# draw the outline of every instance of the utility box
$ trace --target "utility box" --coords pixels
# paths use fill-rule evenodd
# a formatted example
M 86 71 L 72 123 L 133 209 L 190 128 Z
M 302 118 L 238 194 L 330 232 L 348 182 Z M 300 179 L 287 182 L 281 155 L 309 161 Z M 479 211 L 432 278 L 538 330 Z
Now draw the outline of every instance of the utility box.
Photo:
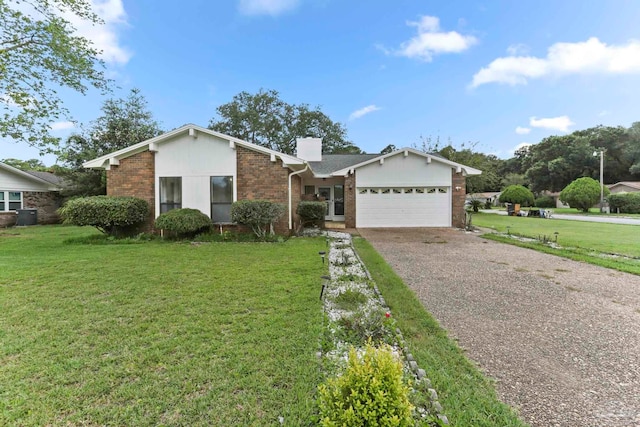
M 15 212 L 17 212 L 17 217 L 16 226 L 22 226 L 37 225 L 37 209 L 19 209 Z

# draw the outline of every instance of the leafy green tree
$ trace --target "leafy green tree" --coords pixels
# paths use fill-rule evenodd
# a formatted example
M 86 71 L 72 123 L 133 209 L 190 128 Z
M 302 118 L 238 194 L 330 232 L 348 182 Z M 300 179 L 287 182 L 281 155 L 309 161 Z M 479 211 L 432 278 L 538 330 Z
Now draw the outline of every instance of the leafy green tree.
M 88 128 L 81 134 L 74 134 L 69 137 L 61 151 L 59 158 L 68 169 L 63 175 L 72 184 L 66 192 L 65 196 L 86 196 L 106 194 L 106 182 L 103 171 L 87 169 L 82 166 L 84 162 L 118 150 L 159 135 L 163 132 L 151 113 L 148 109 L 146 100 L 138 89 L 132 89 L 126 99 L 108 99 L 101 108 L 103 115 L 90 124 Z
M 0 114 L 0 137 L 10 137 L 17 142 L 24 142 L 45 152 L 52 152 L 60 140 L 50 135 L 50 124 L 64 117 L 68 119 L 69 113 L 56 92 L 61 88 L 68 88 L 84 94 L 90 85 L 103 91 L 108 89 L 108 82 L 103 73 L 104 64 L 98 57 L 99 53 L 88 39 L 76 35 L 74 27 L 66 17 L 71 16 L 98 25 L 103 23 L 92 10 L 90 0 L 32 0 L 28 1 L 0 1 L 0 104 L 3 108 Z
M 512 185 L 505 188 L 502 192 L 499 199 L 500 203 L 508 203 L 519 204 L 523 206 L 530 206 L 534 204 L 534 196 L 532 192 L 527 188 L 523 186 L 519 185 Z
M 360 149 L 347 140 L 347 130 L 342 124 L 334 122 L 317 107 L 313 110 L 306 104 L 289 104 L 280 99 L 278 91 L 272 90 L 265 91 L 261 89 L 257 94 L 251 94 L 244 91 L 234 96 L 232 101 L 217 107 L 218 118 L 211 119 L 209 128 L 241 139 L 246 141 L 288 154 L 295 154 L 295 148 L 296 138 L 309 136 L 323 138 L 323 153 L 363 153 Z
M 562 202 L 569 205 L 570 207 L 575 208 L 584 212 L 588 212 L 590 208 L 600 201 L 601 187 L 599 182 L 589 177 L 583 177 L 577 179 L 565 187 L 561 192 L 559 197 Z M 604 188 L 604 197 L 608 196 L 610 192 L 606 185 Z
M 387 154 L 397 150 L 396 146 L 394 144 L 390 144 L 388 145 L 380 151 L 380 154 Z
M 48 171 L 52 168 L 47 167 L 43 162 L 37 159 L 30 159 L 25 161 L 17 159 L 11 158 L 0 160 L 0 162 L 21 170 L 26 171 Z

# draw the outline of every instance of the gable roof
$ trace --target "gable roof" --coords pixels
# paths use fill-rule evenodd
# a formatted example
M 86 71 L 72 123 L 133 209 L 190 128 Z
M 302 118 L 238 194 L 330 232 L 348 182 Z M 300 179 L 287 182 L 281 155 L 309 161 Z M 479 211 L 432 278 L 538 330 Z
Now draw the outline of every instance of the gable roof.
M 59 186 L 63 186 L 64 182 L 64 179 L 52 173 L 43 171 L 25 171 L 29 174 L 55 185 Z
M 236 145 L 272 156 L 280 158 L 285 165 L 290 166 L 301 166 L 305 164 L 305 161 L 296 157 L 282 153 L 215 131 L 192 124 L 187 124 L 180 127 L 153 138 L 137 143 L 125 148 L 88 161 L 82 164 L 84 168 L 109 169 L 111 165 L 117 165 L 120 160 L 147 150 L 151 151 L 155 151 L 158 145 L 170 139 L 183 133 L 201 132 L 228 141 L 232 148 Z
M 640 190 L 640 181 L 621 181 L 623 182 L 618 182 L 614 184 L 610 184 L 606 186 L 610 189 L 617 186 L 625 186 L 639 190 Z
M 0 169 L 4 170 L 27 179 L 33 182 L 40 184 L 44 184 L 49 187 L 49 190 L 53 191 L 57 191 L 61 189 L 61 179 L 53 174 L 46 172 L 28 171 L 24 171 L 11 166 L 4 163 L 0 162 Z M 53 176 L 58 181 L 54 183 L 54 179 Z
M 331 173 L 366 161 L 381 156 L 378 154 L 322 154 L 322 161 L 312 161 L 308 162 L 310 167 L 314 173 L 315 176 L 320 177 L 326 177 L 331 176 Z
M 345 167 L 332 173 L 331 176 L 345 176 L 353 170 L 381 160 L 401 154 L 405 155 L 409 153 L 420 156 L 426 159 L 427 163 L 431 162 L 433 160 L 455 168 L 461 172 L 466 176 L 479 175 L 483 172 L 480 170 L 454 162 L 444 158 L 439 155 L 429 153 L 425 153 L 412 148 L 404 148 L 382 155 L 377 155 L 370 159 L 365 160 L 360 163 Z

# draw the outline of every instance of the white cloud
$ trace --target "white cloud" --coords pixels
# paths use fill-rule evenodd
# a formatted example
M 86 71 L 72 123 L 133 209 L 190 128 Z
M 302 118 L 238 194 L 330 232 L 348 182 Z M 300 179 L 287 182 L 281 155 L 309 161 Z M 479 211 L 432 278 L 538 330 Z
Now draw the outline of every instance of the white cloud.
M 83 20 L 72 14 L 65 14 L 64 17 L 77 29 L 77 33 L 93 42 L 94 47 L 102 53 L 98 56 L 107 63 L 123 65 L 127 63 L 133 54 L 125 47 L 121 46 L 119 39 L 119 32 L 122 27 L 128 26 L 126 13 L 123 5 L 122 0 L 92 0 L 92 6 L 94 11 L 104 22 L 105 24 L 99 25 Z
M 351 113 L 349 117 L 349 120 L 354 120 L 363 117 L 363 116 L 373 112 L 382 109 L 372 104 L 357 110 Z
M 439 18 L 432 16 L 421 16 L 420 21 L 408 21 L 407 25 L 412 26 L 417 28 L 417 35 L 413 37 L 409 40 L 401 43 L 400 48 L 396 50 L 391 50 L 387 49 L 382 46 L 376 46 L 388 54 L 392 53 L 398 55 L 430 62 L 434 55 L 444 53 L 458 53 L 466 50 L 478 42 L 474 36 L 464 35 L 454 31 L 445 32 L 440 29 Z
M 632 40 L 625 44 L 619 45 L 608 45 L 602 42 L 595 36 L 583 42 L 571 43 L 556 43 L 549 47 L 546 58 L 541 58 L 530 56 L 512 56 L 497 58 L 474 75 L 471 87 L 475 87 L 488 83 L 503 83 L 511 85 L 526 84 L 528 79 L 560 75 L 598 73 L 611 74 L 640 73 L 640 41 Z
M 73 122 L 67 121 L 63 121 L 61 122 L 55 122 L 50 125 L 50 127 L 52 131 L 56 131 L 67 130 L 75 128 L 75 124 Z
M 299 4 L 299 0 L 240 0 L 238 7 L 241 13 L 248 15 L 268 15 L 275 16 L 293 9 Z
M 514 44 L 510 45 L 507 49 L 507 53 L 512 56 L 523 55 L 528 55 L 529 51 L 529 47 L 527 45 L 518 43 L 520 44 Z
M 561 116 L 550 118 L 541 118 L 531 117 L 529 123 L 531 127 L 541 128 L 560 131 L 563 132 L 569 132 L 569 127 L 576 123 L 572 122 L 568 116 L 564 115 L 565 116 Z
M 528 134 L 531 132 L 531 129 L 529 128 L 517 126 L 515 130 L 516 133 L 521 135 Z

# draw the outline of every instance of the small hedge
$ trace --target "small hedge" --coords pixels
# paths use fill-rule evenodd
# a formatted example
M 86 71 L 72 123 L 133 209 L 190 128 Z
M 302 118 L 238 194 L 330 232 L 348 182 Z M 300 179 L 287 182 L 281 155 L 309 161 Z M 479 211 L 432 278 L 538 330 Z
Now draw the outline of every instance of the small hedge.
M 346 427 L 367 426 L 388 426 L 407 427 L 415 425 L 412 416 L 413 407 L 409 399 L 409 388 L 403 381 L 403 370 L 402 363 L 393 353 L 390 347 L 385 345 L 379 348 L 367 344 L 363 353 L 360 357 L 354 348 L 350 350 L 346 371 L 342 375 L 328 380 L 327 383 L 319 386 L 319 399 L 320 425 L 325 427 L 342 426 Z
M 555 206 L 555 202 L 553 197 L 551 196 L 542 196 L 535 199 L 535 206 L 541 208 L 554 208 Z
M 155 222 L 155 228 L 172 232 L 181 237 L 190 236 L 210 230 L 212 223 L 211 219 L 207 215 L 196 209 L 183 208 L 181 209 L 174 209 L 159 215 Z
M 607 199 L 610 206 L 610 210 L 613 214 L 619 211 L 621 213 L 634 213 L 632 214 L 640 213 L 640 193 L 630 193 L 624 192 L 622 193 L 610 194 Z
M 65 224 L 81 226 L 92 226 L 104 233 L 116 237 L 126 237 L 136 234 L 149 215 L 149 206 L 145 200 L 133 197 L 95 196 L 82 198 L 71 199 L 57 211 Z
M 234 222 L 249 226 L 257 237 L 262 240 L 265 240 L 268 233 L 274 235 L 273 227 L 273 223 L 279 219 L 285 212 L 285 206 L 280 204 L 265 200 L 241 200 L 233 203 L 231 209 L 231 217 Z
M 300 201 L 295 212 L 300 216 L 303 226 L 314 225 L 321 225 L 325 218 L 327 206 L 326 202 L 314 201 Z

